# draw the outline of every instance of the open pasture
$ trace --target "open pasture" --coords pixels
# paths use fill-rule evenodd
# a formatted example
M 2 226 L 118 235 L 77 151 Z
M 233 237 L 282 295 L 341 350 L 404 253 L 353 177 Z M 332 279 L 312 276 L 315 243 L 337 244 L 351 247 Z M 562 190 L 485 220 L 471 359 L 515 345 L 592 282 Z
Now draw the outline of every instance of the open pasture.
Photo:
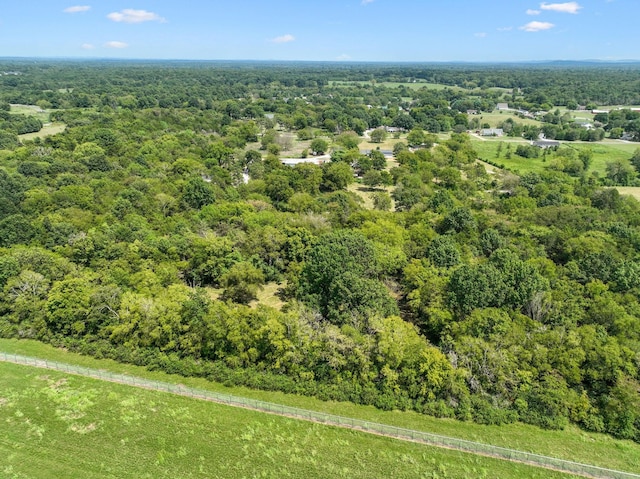
M 528 145 L 530 142 L 521 138 L 490 138 L 480 139 L 476 137 L 472 137 L 473 146 L 477 153 L 479 159 L 502 165 L 506 168 L 517 173 L 537 172 L 544 171 L 553 161 L 552 153 L 546 157 L 542 154 L 537 158 L 523 158 L 515 154 L 515 150 L 518 145 Z M 587 142 L 562 142 L 562 148 L 571 148 L 577 152 L 587 149 L 593 152 L 592 162 L 588 171 L 597 173 L 601 176 L 606 176 L 606 163 L 619 160 L 625 161 L 630 159 L 635 149 L 640 148 L 640 144 L 629 143 L 613 140 L 607 140 L 595 143 Z M 507 145 L 511 145 L 511 158 L 506 158 Z M 496 157 L 500 143 L 502 143 L 502 151 L 499 158 Z
M 18 135 L 20 140 L 32 140 L 36 138 L 43 138 L 64 132 L 67 126 L 63 123 L 51 123 L 49 124 L 45 124 L 42 129 L 38 132 L 31 133 L 27 133 L 22 135 Z
M 413 412 L 382 411 L 370 406 L 362 406 L 341 402 L 326 402 L 313 398 L 275 392 L 254 390 L 242 387 L 227 387 L 202 379 L 181 377 L 156 371 L 152 372 L 140 367 L 82 356 L 33 341 L 0 339 L 0 351 L 22 354 L 151 379 L 276 403 L 310 410 L 360 419 L 500 446 L 616 469 L 630 471 L 640 470 L 640 445 L 629 441 L 616 440 L 607 435 L 590 433 L 571 427 L 563 431 L 548 431 L 522 424 L 512 424 L 500 426 L 487 426 L 446 419 L 439 419 Z M 439 477 L 484 477 L 470 473 L 466 475 L 434 476 Z M 500 475 L 492 469 L 488 477 L 509 477 L 509 475 Z M 511 477 L 535 477 L 519 475 L 514 471 Z M 0 381 L 9 376 L 0 373 Z M 145 391 L 139 392 L 147 394 L 162 394 Z M 549 471 L 544 471 L 540 477 L 554 477 L 544 475 Z M 121 387 L 109 383 L 108 387 Z M 177 398 L 187 402 L 188 398 Z M 38 374 L 50 374 L 46 371 Z M 307 424 L 302 427 L 311 427 Z M 3 384 L 0 391 L 4 390 Z
M 16 114 L 20 114 L 28 116 L 34 116 L 41 120 L 44 123 L 48 122 L 50 117 L 49 111 L 43 109 L 36 105 L 11 104 L 10 113 Z
M 0 469 L 6 478 L 62 478 L 192 478 L 297 477 L 320 478 L 429 477 L 558 478 L 571 476 L 518 464 L 400 441 L 355 431 L 315 424 L 168 394 L 99 381 L 31 367 L 2 363 L 0 367 L 0 419 L 4 430 L 0 448 Z

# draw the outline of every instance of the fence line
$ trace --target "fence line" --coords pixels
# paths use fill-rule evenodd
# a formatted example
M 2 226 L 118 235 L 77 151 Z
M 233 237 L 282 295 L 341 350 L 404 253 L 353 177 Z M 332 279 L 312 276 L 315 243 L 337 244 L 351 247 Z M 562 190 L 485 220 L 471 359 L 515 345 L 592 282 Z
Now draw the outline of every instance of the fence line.
M 398 439 L 411 441 L 512 461 L 598 479 L 640 479 L 640 475 L 526 452 L 421 431 L 402 428 L 363 420 L 324 413 L 216 392 L 137 377 L 47 360 L 0 352 L 0 361 L 43 368 L 96 379 L 180 395 L 223 404 L 235 407 L 241 407 L 264 412 L 382 435 Z

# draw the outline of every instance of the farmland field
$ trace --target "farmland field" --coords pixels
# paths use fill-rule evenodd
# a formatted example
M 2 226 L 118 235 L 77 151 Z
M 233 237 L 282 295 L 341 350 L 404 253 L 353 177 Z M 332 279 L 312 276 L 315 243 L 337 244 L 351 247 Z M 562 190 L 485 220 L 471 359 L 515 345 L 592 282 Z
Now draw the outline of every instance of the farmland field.
M 523 478 L 572 477 L 567 475 L 498 460 L 403 442 L 364 433 L 304 422 L 182 397 L 17 365 L 0 363 L 0 419 L 5 430 L 0 445 L 0 469 L 6 478 L 84 478 L 265 477 L 337 477 L 363 478 L 374 477 L 442 477 L 455 478 L 470 477 Z
M 140 367 L 82 356 L 33 341 L 23 341 L 0 339 L 0 351 L 27 355 L 152 379 L 267 401 L 280 404 L 418 430 L 496 445 L 611 468 L 630 471 L 640 470 L 640 445 L 627 441 L 616 440 L 606 435 L 587 433 L 571 426 L 564 431 L 548 431 L 522 424 L 512 424 L 500 426 L 486 426 L 451 420 L 439 419 L 411 412 L 381 411 L 369 406 L 362 406 L 338 402 L 325 402 L 312 398 L 275 392 L 259 391 L 241 387 L 227 387 L 201 379 L 169 375 L 159 372 L 150 372 Z

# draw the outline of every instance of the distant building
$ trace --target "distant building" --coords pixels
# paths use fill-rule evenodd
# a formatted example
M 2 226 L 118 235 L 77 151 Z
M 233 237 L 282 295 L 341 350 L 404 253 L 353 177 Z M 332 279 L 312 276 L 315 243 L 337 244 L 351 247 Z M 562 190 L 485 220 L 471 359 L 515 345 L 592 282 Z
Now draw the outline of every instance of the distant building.
M 379 149 L 376 151 L 380 151 L 385 157 L 389 158 L 394 156 L 393 151 L 391 150 L 383 150 Z M 360 152 L 361 154 L 368 155 L 370 154 L 372 150 L 370 149 L 364 149 L 360 150 Z
M 500 111 L 509 110 L 509 108 L 508 103 L 498 103 L 496 109 Z
M 505 134 L 504 133 L 503 129 L 500 129 L 497 128 L 493 129 L 482 129 L 479 131 L 479 135 L 485 137 L 490 136 L 497 137 L 501 137 Z
M 470 109 L 466 111 L 467 116 L 468 115 L 475 115 L 479 114 L 478 110 L 472 109 Z
M 541 140 L 533 141 L 532 144 L 533 145 L 544 149 L 558 147 L 560 146 L 560 142 L 555 140 L 549 140 L 543 139 Z
M 575 122 L 575 124 L 579 125 L 581 127 L 589 130 L 594 128 L 593 124 L 586 120 L 580 119 L 576 119 Z
M 315 164 L 320 166 L 325 163 L 330 161 L 330 155 L 319 156 L 315 157 L 311 156 L 306 158 L 284 158 L 280 160 L 283 165 L 293 167 L 298 164 L 303 163 L 310 163 Z

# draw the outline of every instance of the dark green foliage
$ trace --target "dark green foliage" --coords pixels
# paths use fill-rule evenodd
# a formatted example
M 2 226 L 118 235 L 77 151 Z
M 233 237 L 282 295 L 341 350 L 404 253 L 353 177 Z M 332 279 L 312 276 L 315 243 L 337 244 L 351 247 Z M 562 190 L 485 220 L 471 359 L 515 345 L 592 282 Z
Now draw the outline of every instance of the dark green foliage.
M 444 233 L 451 231 L 458 233 L 464 232 L 469 233 L 473 232 L 478 227 L 472 213 L 468 208 L 461 207 L 455 209 L 445 216 L 440 226 L 441 231 Z
M 5 247 L 17 244 L 24 244 L 29 242 L 35 235 L 35 230 L 28 219 L 24 216 L 20 214 L 16 214 L 5 217 L 0 222 L 0 247 Z
M 378 314 L 385 316 L 397 312 L 397 307 L 391 299 L 388 292 L 377 279 L 378 269 L 372 244 L 362 235 L 345 231 L 333 233 L 322 238 L 310 252 L 301 275 L 298 295 L 302 300 L 319 309 L 320 313 L 331 322 L 342 323 L 353 317 L 357 319 L 365 319 L 369 316 Z
M 201 178 L 191 178 L 186 184 L 183 191 L 182 198 L 186 205 L 195 209 L 199 209 L 215 201 L 215 194 L 211 185 Z
M 427 256 L 434 265 L 438 267 L 442 267 L 446 268 L 456 266 L 460 261 L 460 255 L 458 247 L 454 240 L 450 237 L 446 236 L 439 236 L 432 241 L 427 251 Z
M 536 146 L 531 145 L 527 146 L 523 145 L 518 145 L 515 151 L 515 154 L 524 158 L 538 158 L 540 154 L 540 148 Z
M 220 279 L 220 283 L 224 288 L 223 297 L 237 303 L 246 304 L 255 299 L 258 290 L 264 282 L 264 273 L 251 264 L 246 262 L 239 262 L 230 267 L 228 271 L 223 274 Z
M 463 265 L 453 273 L 449 284 L 450 300 L 455 311 L 462 315 L 468 314 L 475 309 L 489 307 L 499 307 L 503 303 L 506 290 L 506 286 L 500 273 L 496 268 L 489 264 L 482 264 L 474 267 Z

